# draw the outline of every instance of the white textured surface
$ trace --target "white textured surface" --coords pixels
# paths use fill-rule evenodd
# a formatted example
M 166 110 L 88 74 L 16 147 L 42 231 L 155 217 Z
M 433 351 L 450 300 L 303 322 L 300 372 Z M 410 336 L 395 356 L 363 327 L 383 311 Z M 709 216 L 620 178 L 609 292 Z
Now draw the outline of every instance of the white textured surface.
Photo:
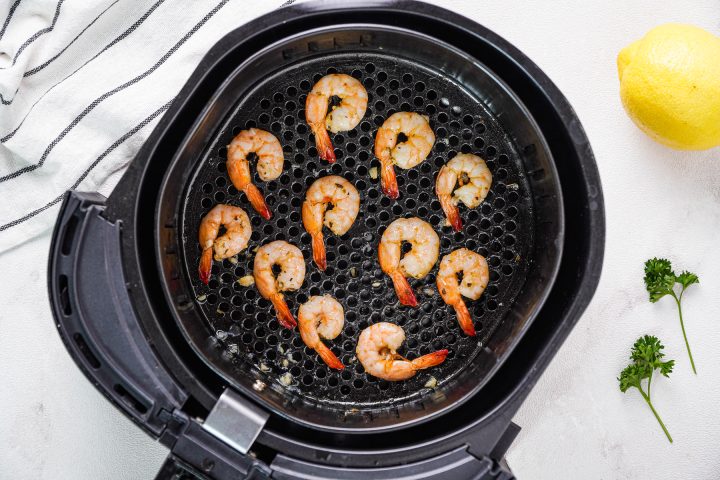
M 714 0 L 683 2 L 618 1 L 604 2 L 489 0 L 481 2 L 456 0 L 435 2 L 475 19 L 509 40 L 528 55 L 553 79 L 574 106 L 591 140 L 603 180 L 607 218 L 606 266 L 595 299 L 515 419 L 524 428 L 507 455 L 510 464 L 520 479 L 594 478 L 601 479 L 707 479 L 720 477 L 720 369 L 716 366 L 720 341 L 717 313 L 720 309 L 720 257 L 717 246 L 720 235 L 720 150 L 680 154 L 650 142 L 626 117 L 619 102 L 614 58 L 619 50 L 654 25 L 670 21 L 694 23 L 720 35 L 720 5 Z M 49 237 L 47 233 L 0 257 L 0 386 L 0 479 L 151 479 L 167 453 L 116 411 L 86 380 L 70 360 L 53 327 L 47 303 L 45 269 Z M 615 377 L 625 364 L 631 342 L 642 333 L 656 334 L 665 342 L 668 355 L 678 361 L 675 374 L 654 384 L 653 398 L 676 442 L 670 446 L 637 393 L 620 394 Z M 678 269 L 686 268 L 699 274 L 702 284 L 692 287 L 686 298 L 686 324 L 699 374 L 692 376 L 671 300 L 652 305 L 646 300 L 642 282 L 642 262 L 652 255 L 668 255 Z

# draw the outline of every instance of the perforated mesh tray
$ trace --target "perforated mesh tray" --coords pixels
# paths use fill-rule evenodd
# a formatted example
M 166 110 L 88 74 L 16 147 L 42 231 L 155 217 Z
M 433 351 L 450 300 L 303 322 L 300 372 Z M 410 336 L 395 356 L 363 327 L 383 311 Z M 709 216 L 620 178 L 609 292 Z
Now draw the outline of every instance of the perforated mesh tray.
M 323 428 L 384 428 L 421 420 L 453 406 L 482 386 L 517 341 L 542 302 L 554 278 L 562 244 L 561 198 L 554 166 L 536 125 L 509 91 L 478 62 L 439 42 L 409 32 L 375 28 L 371 31 L 349 28 L 327 32 L 316 32 L 270 48 L 236 70 L 206 112 L 213 121 L 201 117 L 167 178 L 186 182 L 182 197 L 174 199 L 179 212 L 180 282 L 171 288 L 186 288 L 190 304 L 175 311 L 189 343 L 224 378 L 288 418 Z M 377 260 L 377 243 L 384 228 L 395 218 L 417 216 L 430 222 L 441 237 L 441 256 L 463 245 L 486 256 L 491 269 L 490 285 L 479 301 L 468 302 L 479 336 L 472 338 L 462 335 L 453 310 L 442 302 L 434 283 L 436 268 L 424 280 L 411 281 L 421 305 L 416 309 L 400 306 L 388 278 L 381 272 Z M 297 331 L 280 328 L 270 305 L 253 287 L 242 287 L 235 280 L 252 272 L 253 248 L 279 238 L 300 246 L 309 268 L 302 289 L 285 295 L 293 312 L 309 296 L 331 292 L 345 306 L 346 320 L 342 335 L 327 343 L 348 367 L 343 372 L 331 371 L 302 342 Z M 368 111 L 357 129 L 333 137 L 338 163 L 331 165 L 319 159 L 304 118 L 304 97 L 318 78 L 333 71 L 351 74 L 362 81 L 369 93 Z M 429 158 L 413 170 L 397 170 L 401 196 L 396 202 L 386 198 L 368 171 L 379 164 L 372 154 L 375 130 L 394 111 L 415 111 L 428 115 L 437 140 Z M 342 175 L 359 189 L 362 209 L 351 230 L 342 237 L 326 234 L 328 269 L 320 273 L 311 260 L 310 240 L 299 217 L 306 188 L 317 178 L 330 174 Z M 269 222 L 261 218 L 230 182 L 225 169 L 226 146 L 239 130 L 255 126 L 273 132 L 283 143 L 286 169 L 278 180 L 264 183 L 254 176 L 275 216 Z M 445 347 L 451 351 L 445 363 L 404 382 L 387 383 L 366 375 L 353 354 L 357 338 L 364 327 L 381 320 L 401 324 L 408 335 L 403 354 L 412 357 Z M 460 207 L 465 226 L 458 234 L 447 226 L 433 189 L 438 168 L 459 152 L 476 153 L 485 158 L 494 176 L 492 190 L 480 208 L 470 210 Z M 201 218 L 214 204 L 222 202 L 241 206 L 250 214 L 253 231 L 249 248 L 232 261 L 215 262 L 209 286 L 202 285 L 196 274 L 200 251 L 196 233 Z M 423 387 L 431 375 L 438 381 L 435 390 Z M 278 381 L 289 372 L 290 386 Z
M 358 408 L 405 401 L 428 392 L 423 386 L 432 375 L 440 386 L 470 363 L 507 312 L 525 278 L 528 252 L 532 247 L 533 217 L 529 187 L 512 144 L 484 105 L 452 80 L 407 61 L 376 55 L 337 54 L 294 65 L 269 77 L 247 94 L 209 147 L 207 153 L 190 184 L 183 214 L 184 254 L 196 298 L 205 299 L 199 304 L 210 329 L 240 376 L 250 367 L 261 371 L 269 384 L 288 371 L 292 376 L 291 387 L 305 397 L 321 403 L 350 404 Z M 428 221 L 441 236 L 441 256 L 463 246 L 486 256 L 491 270 L 489 286 L 479 301 L 469 303 L 479 336 L 473 338 L 462 334 L 453 310 L 442 302 L 435 285 L 436 266 L 426 278 L 411 282 L 420 300 L 419 308 L 401 307 L 388 277 L 379 268 L 376 249 L 383 230 L 396 218 L 415 216 Z M 242 287 L 236 279 L 252 273 L 253 249 L 272 240 L 286 240 L 301 247 L 309 270 L 301 290 L 284 293 L 292 312 L 311 295 L 331 294 L 343 304 L 347 318 L 341 336 L 326 342 L 348 367 L 341 372 L 327 368 L 314 351 L 304 346 L 298 332 L 279 326 L 272 305 L 253 288 Z M 305 120 L 304 106 L 306 95 L 322 74 L 344 72 L 360 79 L 368 90 L 369 106 L 363 121 L 353 130 L 333 136 L 338 162 L 332 165 L 320 159 Z M 394 202 L 382 194 L 378 179 L 372 179 L 368 171 L 379 164 L 372 154 L 376 129 L 394 111 L 416 111 L 428 115 L 437 141 L 429 158 L 413 170 L 396 169 L 402 197 Z M 361 197 L 361 210 L 351 230 L 341 237 L 326 234 L 328 269 L 323 273 L 313 264 L 310 237 L 303 228 L 300 212 L 306 189 L 315 179 L 332 174 L 340 175 L 354 183 Z M 240 130 L 254 126 L 274 133 L 284 145 L 285 169 L 279 180 L 263 183 L 255 173 L 254 183 L 263 189 L 274 216 L 269 222 L 252 210 L 245 195 L 234 189 L 226 174 L 226 146 Z M 392 322 L 404 327 L 408 338 L 402 353 L 410 359 L 444 347 L 451 350 L 445 363 L 404 382 L 386 382 L 366 374 L 354 355 L 360 331 L 378 321 Z M 440 167 L 459 152 L 479 154 L 486 159 L 495 181 L 483 205 L 474 210 L 460 209 L 466 225 L 458 234 L 448 227 L 434 191 L 435 178 Z M 201 218 L 218 202 L 243 206 L 251 217 L 253 232 L 248 249 L 232 261 L 216 262 L 209 285 L 203 285 L 195 274 L 201 250 L 196 238 Z

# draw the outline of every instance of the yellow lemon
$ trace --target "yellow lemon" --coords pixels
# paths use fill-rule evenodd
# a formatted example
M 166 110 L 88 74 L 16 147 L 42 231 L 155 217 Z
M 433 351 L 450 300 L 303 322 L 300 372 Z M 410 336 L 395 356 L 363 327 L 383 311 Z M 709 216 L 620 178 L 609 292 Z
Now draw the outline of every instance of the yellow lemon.
M 654 140 L 673 148 L 685 150 L 704 150 L 720 145 L 720 38 L 698 27 L 678 24 L 665 24 L 652 29 L 641 39 L 625 47 L 618 55 L 617 62 L 622 102 L 628 114 L 637 125 Z

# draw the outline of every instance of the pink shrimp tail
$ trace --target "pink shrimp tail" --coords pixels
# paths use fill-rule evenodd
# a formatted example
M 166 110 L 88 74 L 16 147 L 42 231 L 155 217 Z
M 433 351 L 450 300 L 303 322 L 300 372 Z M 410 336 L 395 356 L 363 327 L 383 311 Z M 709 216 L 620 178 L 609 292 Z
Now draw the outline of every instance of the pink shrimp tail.
M 418 370 L 425 369 L 442 364 L 445 360 L 449 352 L 447 349 L 442 349 L 422 356 L 415 359 L 411 361 L 414 368 Z
M 475 336 L 476 334 L 473 321 L 464 301 L 460 298 L 458 302 L 453 305 L 461 328 L 466 335 L 471 336 Z
M 255 210 L 264 218 L 268 220 L 272 217 L 272 213 L 266 203 L 263 195 L 261 191 L 252 183 L 248 183 L 243 189 L 244 193 L 247 195 L 248 199 Z
M 399 196 L 399 191 L 394 168 L 393 163 L 388 160 L 386 161 L 381 161 L 381 184 L 383 193 L 392 199 L 397 199 Z
M 277 316 L 279 322 L 284 328 L 293 329 L 297 324 L 297 322 L 290 310 L 287 304 L 284 300 L 281 294 L 274 294 L 270 299 L 272 303 L 275 308 Z
M 457 206 L 453 205 L 449 197 L 443 196 L 438 196 L 441 206 L 445 213 L 448 220 L 452 226 L 455 231 L 461 231 L 462 227 L 462 220 L 459 213 Z
M 319 232 L 312 235 L 312 245 L 313 257 L 315 262 L 320 270 L 322 271 L 326 270 L 327 263 L 326 262 L 326 252 L 322 232 Z
M 416 307 L 418 303 L 411 286 L 403 274 L 397 269 L 391 276 L 397 296 L 401 304 L 412 307 Z
M 327 130 L 324 125 L 320 125 L 312 129 L 316 140 L 316 146 L 320 158 L 329 162 L 330 163 L 335 163 L 336 159 L 332 143 Z
M 203 250 L 200 261 L 198 270 L 200 279 L 204 284 L 208 284 L 211 274 L 212 260 L 212 256 L 213 248 L 211 247 Z
M 318 354 L 321 358 L 330 368 L 338 370 L 343 370 L 345 367 L 335 354 L 325 345 L 321 342 L 319 342 L 315 349 Z

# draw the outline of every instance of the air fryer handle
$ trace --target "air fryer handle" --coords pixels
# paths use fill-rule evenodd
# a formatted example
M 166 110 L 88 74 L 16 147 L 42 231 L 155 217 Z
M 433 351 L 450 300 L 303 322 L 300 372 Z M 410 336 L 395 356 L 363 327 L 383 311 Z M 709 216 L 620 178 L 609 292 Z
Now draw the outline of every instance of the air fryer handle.
M 147 342 L 128 295 L 130 285 L 126 284 L 121 260 L 120 239 L 122 228 L 121 222 L 110 222 L 103 215 L 106 199 L 98 193 L 68 192 L 65 196 L 53 235 L 48 266 L 50 304 L 59 333 L 69 353 L 88 379 L 113 403 L 156 439 L 166 431 L 168 413 L 182 406 L 188 396 L 162 366 Z
M 175 455 L 170 454 L 160 469 L 154 480 L 212 480 L 218 477 L 212 476 L 207 476 L 198 469 L 190 465 Z M 249 480 L 271 480 L 268 472 L 261 468 L 253 469 L 246 473 L 238 471 L 232 473 L 230 478 L 240 480 L 240 479 Z M 209 459 L 202 467 L 207 471 L 212 473 L 215 469 L 215 463 Z
M 196 469 L 184 462 L 173 454 L 170 454 L 153 480 L 209 480 L 208 477 L 202 474 Z

